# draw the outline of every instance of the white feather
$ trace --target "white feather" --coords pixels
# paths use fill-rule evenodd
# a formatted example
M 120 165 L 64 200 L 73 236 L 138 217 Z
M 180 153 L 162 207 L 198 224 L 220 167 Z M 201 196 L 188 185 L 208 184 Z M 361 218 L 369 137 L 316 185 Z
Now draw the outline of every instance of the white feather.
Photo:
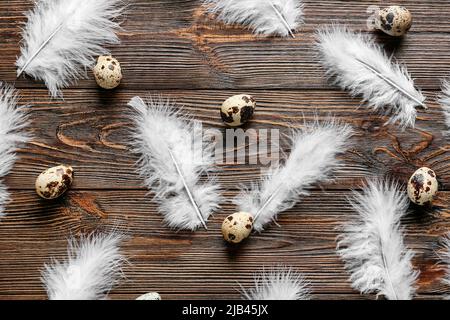
M 405 67 L 400 65 L 387 56 L 371 35 L 353 32 L 344 26 L 332 25 L 317 32 L 319 57 L 328 77 L 334 80 L 335 84 L 350 92 L 352 96 L 361 96 L 368 105 L 375 110 L 391 116 L 389 123 L 397 122 L 404 128 L 408 126 L 414 127 L 417 112 L 416 106 L 424 106 L 425 98 L 420 91 L 416 90 L 414 84 Z
M 406 213 L 409 204 L 409 200 L 403 191 L 394 183 L 379 181 L 369 181 L 362 194 L 356 191 L 349 202 L 358 215 L 355 219 L 348 222 L 342 226 L 343 234 L 339 237 L 338 246 L 338 253 L 345 262 L 345 267 L 351 274 L 350 278 L 353 288 L 358 290 L 362 293 L 375 293 L 382 295 L 391 300 L 411 300 L 415 290 L 415 285 L 418 274 L 412 267 L 413 252 L 404 246 L 403 231 L 400 226 L 400 220 Z
M 11 86 L 3 85 L 0 81 L 0 217 L 4 215 L 4 207 L 9 199 L 9 196 L 6 188 L 2 183 L 1 179 L 5 177 L 10 171 L 17 157 L 15 152 L 19 144 L 27 141 L 28 135 L 20 131 L 27 125 L 27 118 L 24 107 L 18 107 L 17 104 L 18 97 L 16 92 Z
M 42 280 L 47 291 L 49 300 L 95 300 L 106 299 L 109 292 L 120 280 L 123 276 L 122 271 L 122 265 L 125 259 L 120 252 L 120 245 L 123 239 L 122 235 L 115 233 L 107 234 L 92 234 L 77 241 L 73 238 L 69 239 L 67 257 L 63 262 L 53 259 L 51 264 L 45 265 L 42 274 Z
M 168 101 L 150 99 L 147 104 L 139 97 L 135 97 L 128 103 L 133 112 L 132 117 L 135 127 L 131 143 L 135 152 L 141 155 L 138 165 L 140 174 L 145 180 L 146 186 L 155 192 L 160 211 L 163 215 L 168 226 L 172 228 L 195 230 L 207 221 L 210 215 L 219 208 L 219 204 L 221 200 L 219 186 L 213 177 L 209 176 L 204 183 L 199 182 L 201 177 L 208 174 L 214 168 L 213 143 L 200 141 L 200 148 L 195 146 L 195 139 L 199 138 L 195 132 L 194 124 L 189 117 L 181 115 Z M 180 171 L 176 170 L 178 165 Z
M 217 15 L 217 18 L 227 24 L 241 24 L 249 27 L 254 33 L 266 35 L 294 36 L 293 33 L 303 22 L 303 6 L 301 0 L 204 0 L 204 3 L 209 7 L 209 11 Z
M 315 123 L 308 125 L 302 130 L 293 130 L 291 137 L 291 154 L 283 165 L 272 168 L 259 184 L 255 184 L 248 190 L 243 190 L 234 200 L 240 211 L 248 212 L 254 215 L 254 230 L 260 232 L 266 224 L 276 219 L 277 214 L 292 208 L 302 195 L 308 195 L 307 188 L 318 182 L 327 179 L 333 170 L 338 167 L 339 161 L 335 158 L 338 154 L 344 152 L 348 146 L 348 140 L 352 133 L 352 128 L 332 121 L 324 124 Z
M 445 133 L 446 136 L 450 136 L 450 83 L 447 81 L 443 82 L 442 93 L 440 96 L 440 103 L 442 106 L 446 122 L 447 127 L 447 131 Z
M 120 42 L 115 32 L 120 28 L 117 20 L 123 11 L 123 0 L 38 0 L 34 8 L 27 13 L 28 21 L 22 33 L 23 39 L 21 50 L 21 54 L 16 63 L 18 70 L 18 76 L 23 71 L 38 80 L 44 81 L 53 97 L 61 96 L 60 89 L 75 83 L 79 78 L 86 77 L 86 70 L 91 68 L 94 62 L 94 57 L 109 52 L 102 46 Z
M 441 259 L 446 269 L 445 270 L 445 274 L 443 280 L 444 284 L 448 287 L 450 287 L 450 232 L 444 240 L 444 252 L 442 256 L 441 255 Z M 450 300 L 450 293 L 448 293 L 445 297 L 446 300 Z
M 262 272 L 256 273 L 254 277 L 254 287 L 247 290 L 241 287 L 242 289 L 242 298 L 246 300 L 307 300 L 311 299 L 309 285 L 301 274 L 295 272 L 292 268 L 283 266 L 277 266 L 268 271 L 262 270 Z

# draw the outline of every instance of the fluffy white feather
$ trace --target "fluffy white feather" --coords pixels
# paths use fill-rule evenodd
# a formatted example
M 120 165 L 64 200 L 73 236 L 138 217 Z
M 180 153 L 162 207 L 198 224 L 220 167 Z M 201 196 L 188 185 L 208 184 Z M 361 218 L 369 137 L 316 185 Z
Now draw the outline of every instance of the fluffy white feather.
M 442 256 L 441 257 L 442 262 L 446 268 L 445 272 L 446 272 L 444 276 L 443 281 L 446 286 L 450 287 L 450 232 L 444 240 L 444 252 Z M 446 300 L 450 300 L 450 294 L 447 294 L 445 298 Z
M 342 226 L 343 234 L 339 237 L 338 246 L 338 253 L 345 262 L 345 267 L 351 274 L 350 278 L 353 288 L 358 290 L 362 293 L 376 293 L 382 295 L 391 300 L 410 300 L 415 292 L 415 285 L 418 274 L 412 267 L 413 252 L 404 246 L 403 232 L 400 226 L 400 219 L 405 215 L 410 201 L 397 184 L 384 181 L 369 181 L 362 194 L 355 192 L 349 203 L 359 215 Z
M 348 140 L 352 134 L 352 129 L 347 125 L 342 125 L 332 121 L 324 124 L 313 123 L 308 125 L 302 130 L 293 130 L 291 136 L 291 152 L 284 165 L 271 168 L 259 184 L 255 184 L 248 190 L 243 190 L 234 200 L 240 211 L 248 212 L 254 215 L 254 230 L 260 232 L 266 224 L 276 219 L 277 214 L 293 207 L 302 195 L 307 195 L 307 189 L 316 183 L 327 179 L 333 170 L 338 167 L 339 161 L 335 158 L 338 154 L 344 152 L 348 146 Z
M 400 65 L 387 56 L 380 46 L 376 43 L 371 35 L 353 32 L 344 26 L 333 25 L 317 31 L 319 58 L 326 71 L 326 75 L 337 85 L 350 92 L 352 96 L 362 96 L 363 100 L 374 110 L 392 116 L 388 122 L 397 122 L 404 128 L 408 126 L 414 127 L 417 112 L 416 107 L 420 106 L 424 107 L 425 98 L 420 91 L 416 90 L 414 84 L 405 67 Z
M 122 235 L 115 233 L 107 234 L 92 234 L 77 241 L 73 238 L 69 239 L 67 257 L 63 262 L 53 259 L 51 264 L 45 265 L 42 274 L 42 280 L 47 291 L 49 300 L 95 300 L 106 299 L 109 292 L 120 280 L 123 276 L 122 271 L 122 266 L 125 260 L 123 256 L 120 252 L 120 245 L 123 239 Z
M 3 85 L 0 81 L 0 217 L 4 215 L 4 206 L 9 199 L 9 196 L 6 187 L 2 184 L 1 179 L 5 177 L 10 171 L 17 157 L 16 156 L 15 152 L 19 144 L 27 141 L 28 137 L 25 133 L 21 132 L 27 124 L 27 118 L 24 107 L 18 107 L 17 104 L 18 97 L 16 92 L 11 86 Z
M 254 277 L 254 287 L 247 290 L 242 287 L 242 298 L 248 300 L 307 300 L 311 299 L 309 285 L 301 274 L 295 272 L 292 268 L 284 266 L 279 266 L 272 268 L 268 271 L 262 270 L 262 272 L 256 273 Z
M 204 3 L 209 7 L 209 11 L 217 15 L 217 18 L 227 24 L 241 24 L 249 27 L 254 33 L 266 35 L 294 36 L 293 32 L 303 23 L 303 6 L 301 0 L 204 0 Z
M 446 136 L 450 136 L 450 84 L 448 81 L 444 81 L 442 89 L 442 92 L 440 96 L 440 103 L 442 106 L 446 122 L 447 127 L 447 131 L 445 133 Z
M 205 222 L 212 213 L 219 208 L 219 204 L 221 200 L 220 189 L 213 176 L 209 176 L 204 183 L 199 182 L 201 177 L 209 174 L 214 167 L 213 148 L 213 142 L 200 141 L 200 147 L 195 139 L 200 138 L 195 132 L 194 123 L 188 116 L 181 115 L 170 102 L 166 101 L 149 99 L 148 104 L 139 97 L 135 97 L 128 103 L 132 110 L 132 118 L 135 128 L 133 132 L 131 144 L 135 152 L 141 155 L 138 165 L 140 174 L 145 180 L 146 186 L 155 192 L 160 211 L 163 215 L 168 226 L 173 228 L 195 230 L 202 225 L 206 228 Z
M 109 53 L 103 46 L 110 44 L 117 44 L 119 40 L 115 32 L 119 29 L 118 19 L 123 11 L 123 0 L 41 0 L 36 2 L 35 7 L 27 13 L 28 21 L 23 30 L 23 39 L 21 49 L 21 54 L 16 63 L 18 75 L 24 72 L 38 80 L 44 81 L 53 97 L 61 96 L 60 89 L 75 83 L 80 78 L 86 76 L 86 72 L 94 63 L 94 56 Z

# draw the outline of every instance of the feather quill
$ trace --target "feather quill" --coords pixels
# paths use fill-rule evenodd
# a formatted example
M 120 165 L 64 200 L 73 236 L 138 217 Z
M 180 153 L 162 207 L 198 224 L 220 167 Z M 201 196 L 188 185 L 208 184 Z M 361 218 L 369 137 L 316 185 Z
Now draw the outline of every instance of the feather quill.
M 447 136 L 450 136 L 450 83 L 446 80 L 443 84 L 442 91 L 439 101 L 443 109 L 444 114 L 446 122 L 447 129 L 448 130 L 443 133 Z
M 343 89 L 349 91 L 352 96 L 361 96 L 368 105 L 376 111 L 381 111 L 385 114 L 391 116 L 388 123 L 398 122 L 402 127 L 414 127 L 417 112 L 416 106 L 426 107 L 424 103 L 425 99 L 421 92 L 416 89 L 412 80 L 405 67 L 400 65 L 389 58 L 379 45 L 375 43 L 373 37 L 367 34 L 355 33 L 344 26 L 332 25 L 317 32 L 319 59 L 326 71 L 326 75 L 337 85 Z
M 134 97 L 129 103 L 133 113 L 131 117 L 135 126 L 132 136 L 131 144 L 135 152 L 141 155 L 138 165 L 140 174 L 145 180 L 146 186 L 154 191 L 156 200 L 168 226 L 172 228 L 194 230 L 203 225 L 206 230 L 206 220 L 219 206 L 221 199 L 219 188 L 214 177 L 208 176 L 207 182 L 201 183 L 199 178 L 212 171 L 214 162 L 213 153 L 213 143 L 201 141 L 202 148 L 194 147 L 198 141 L 194 140 L 199 138 L 195 132 L 194 124 L 189 117 L 181 115 L 169 101 L 149 99 L 148 104 L 139 97 Z
M 125 261 L 124 257 L 120 252 L 120 245 L 124 237 L 117 233 L 109 233 L 107 234 L 93 234 L 81 238 L 79 242 L 73 238 L 69 239 L 68 243 L 67 258 L 62 262 L 52 258 L 52 264 L 46 264 L 42 273 L 42 281 L 45 287 L 50 300 L 97 300 L 106 299 L 109 292 L 123 278 L 122 266 Z
M 305 279 L 302 274 L 296 272 L 290 267 L 282 266 L 272 267 L 269 271 L 262 270 L 261 272 L 255 273 L 254 280 L 254 287 L 247 290 L 241 286 L 241 290 L 242 298 L 246 300 L 310 300 L 311 298 L 309 284 Z
M 21 54 L 16 63 L 18 77 L 24 72 L 38 80 L 44 81 L 53 97 L 61 96 L 60 89 L 75 83 L 78 79 L 86 76 L 86 70 L 90 68 L 94 61 L 94 56 L 109 53 L 103 46 L 120 42 L 115 32 L 121 27 L 117 21 L 123 11 L 123 0 L 41 0 L 36 2 L 35 7 L 27 13 L 28 21 L 22 33 L 23 39 L 21 50 Z
M 441 259 L 446 269 L 445 270 L 445 274 L 443 279 L 443 283 L 447 286 L 450 287 L 450 234 L 448 234 L 444 239 L 444 253 L 441 257 Z M 450 300 L 450 294 L 447 294 L 445 297 L 446 300 Z
M 4 216 L 4 207 L 9 199 L 9 195 L 6 186 L 4 186 L 1 180 L 9 173 L 17 157 L 15 152 L 19 144 L 28 141 L 28 135 L 21 131 L 27 124 L 27 116 L 24 110 L 24 107 L 17 107 L 18 96 L 16 90 L 9 86 L 3 85 L 0 81 L 0 217 Z
M 348 145 L 348 140 L 352 134 L 352 129 L 347 125 L 342 125 L 330 120 L 330 122 L 323 124 L 316 123 L 308 125 L 302 130 L 293 130 L 291 136 L 291 154 L 282 166 L 272 167 L 259 184 L 255 184 L 248 190 L 243 190 L 234 200 L 240 211 L 252 213 L 254 217 L 253 229 L 260 232 L 266 224 L 276 219 L 277 214 L 292 208 L 302 195 L 308 195 L 307 188 L 316 183 L 327 179 L 333 170 L 339 166 L 336 156 L 345 151 Z
M 210 8 L 209 11 L 217 15 L 217 18 L 227 24 L 241 24 L 249 27 L 254 33 L 268 36 L 271 35 L 279 35 L 284 37 L 288 36 L 295 37 L 293 32 L 303 23 L 303 6 L 300 0 L 204 0 L 204 3 Z
M 415 284 L 419 273 L 413 270 L 412 263 L 413 252 L 404 246 L 403 231 L 400 226 L 400 220 L 405 214 L 410 203 L 404 192 L 400 190 L 397 184 L 384 181 L 369 181 L 362 194 L 355 191 L 353 197 L 349 199 L 351 205 L 358 215 L 354 220 L 348 222 L 341 227 L 343 232 L 338 239 L 337 251 L 344 261 L 346 269 L 351 273 L 350 280 L 354 289 L 358 290 L 362 293 L 375 293 L 382 295 L 391 300 L 411 300 L 415 290 Z

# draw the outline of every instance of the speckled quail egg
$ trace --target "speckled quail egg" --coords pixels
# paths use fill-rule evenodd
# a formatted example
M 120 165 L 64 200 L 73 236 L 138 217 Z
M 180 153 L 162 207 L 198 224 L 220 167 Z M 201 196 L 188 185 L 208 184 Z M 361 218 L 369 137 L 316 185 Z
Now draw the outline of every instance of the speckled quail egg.
M 229 126 L 234 127 L 240 126 L 246 123 L 253 115 L 254 111 L 256 107 L 256 103 L 255 99 L 251 96 L 246 94 L 239 94 L 231 97 L 224 101 L 221 110 L 221 117 L 225 124 Z
M 390 6 L 379 11 L 375 20 L 375 27 L 389 35 L 394 36 L 401 36 L 406 34 L 412 25 L 412 16 L 409 10 L 404 7 L 400 6 Z
M 116 59 L 111 56 L 99 56 L 96 65 L 93 70 L 94 75 L 96 81 L 99 86 L 105 89 L 113 89 L 117 87 L 120 83 L 122 79 L 122 73 L 120 64 L 117 59 Z
M 161 297 L 159 293 L 157 292 L 151 292 L 142 295 L 135 299 L 138 300 L 161 300 Z
M 59 197 L 65 193 L 71 185 L 73 181 L 73 168 L 69 166 L 64 165 L 60 165 L 55 167 L 50 168 L 42 172 L 37 178 L 35 184 L 36 191 L 39 196 L 45 199 L 55 199 Z
M 253 226 L 253 217 L 250 213 L 244 212 L 237 212 L 225 218 L 222 225 L 222 232 L 224 239 L 228 242 L 236 244 L 241 242 L 249 236 L 252 230 Z
M 408 195 L 411 201 L 416 204 L 420 205 L 424 205 L 432 202 L 433 198 L 437 194 L 438 190 L 438 183 L 436 175 L 434 171 L 426 167 L 423 167 L 414 172 L 414 173 L 409 180 L 407 189 Z

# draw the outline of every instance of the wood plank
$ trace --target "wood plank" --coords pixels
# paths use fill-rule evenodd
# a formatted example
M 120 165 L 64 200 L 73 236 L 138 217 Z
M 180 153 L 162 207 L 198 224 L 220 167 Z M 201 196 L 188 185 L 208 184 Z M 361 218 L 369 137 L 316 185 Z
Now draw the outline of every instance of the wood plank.
M 210 28 L 218 28 L 220 24 L 205 16 L 205 9 L 202 5 L 202 0 L 154 0 L 150 1 L 140 0 L 130 0 L 124 24 L 124 29 L 134 32 L 157 32 L 170 30 L 174 28 L 187 27 L 202 18 L 210 23 Z M 321 1 L 309 0 L 302 0 L 304 7 L 305 24 L 300 29 L 304 31 L 314 31 L 318 26 L 329 23 L 333 20 L 360 28 L 365 28 L 367 19 L 370 15 L 366 10 L 371 6 L 384 7 L 388 5 L 385 1 L 361 0 L 342 0 L 338 1 L 332 0 Z M 450 9 L 450 3 L 446 0 L 398 0 L 396 4 L 405 6 L 412 12 L 414 20 L 413 28 L 409 32 L 450 32 L 446 14 Z M 9 0 L 0 3 L 0 12 L 2 12 L 2 19 L 0 23 L 0 32 L 20 33 L 20 23 L 27 21 L 23 13 L 32 8 L 33 3 L 27 0 Z
M 196 33 L 187 33 L 180 36 L 175 33 L 151 34 L 124 34 L 122 44 L 113 49 L 113 54 L 121 62 L 124 78 L 120 86 L 125 89 L 247 89 L 251 88 L 264 89 L 323 89 L 332 88 L 324 78 L 324 72 L 315 57 L 314 34 L 310 33 L 291 41 L 276 38 L 262 39 L 249 36 L 230 37 L 203 34 L 201 39 L 197 39 Z M 450 75 L 450 55 L 447 49 L 450 45 L 450 34 L 412 34 L 401 43 L 382 36 L 389 52 L 395 51 L 395 56 L 407 66 L 418 87 L 424 89 L 439 89 L 442 79 Z M 25 78 L 16 79 L 14 64 L 19 51 L 15 43 L 2 46 L 0 52 L 4 61 L 0 67 L 0 77 L 5 81 L 14 82 L 18 88 L 43 87 L 41 83 Z M 88 71 L 88 80 L 81 80 L 76 88 L 97 88 L 92 74 Z
M 0 299 L 26 297 L 35 299 L 46 298 L 39 281 L 39 271 L 51 256 L 59 258 L 65 256 L 66 246 L 65 238 L 70 234 L 77 235 L 99 228 L 105 230 L 115 228 L 131 235 L 122 248 L 131 262 L 125 269 L 127 278 L 112 294 L 112 298 L 132 298 L 147 291 L 159 291 L 165 299 L 188 298 L 196 299 L 203 298 L 238 298 L 239 294 L 235 290 L 237 281 L 247 287 L 251 285 L 253 272 L 261 267 L 281 263 L 292 265 L 307 276 L 318 298 L 359 298 L 347 282 L 347 275 L 340 260 L 335 253 L 335 239 L 338 234 L 336 227 L 354 215 L 345 199 L 346 191 L 315 191 L 287 213 L 281 214 L 278 221 L 282 228 L 271 226 L 261 234 L 251 236 L 248 241 L 237 247 L 229 246 L 221 239 L 220 226 L 223 218 L 234 210 L 233 205 L 225 204 L 221 212 L 215 215 L 208 224 L 210 231 L 184 232 L 175 233 L 163 226 L 161 217 L 157 214 L 155 205 L 143 190 L 131 191 L 99 191 L 78 192 L 70 191 L 64 199 L 54 202 L 40 201 L 32 192 L 18 191 L 14 193 L 8 216 L 0 223 L 0 250 L 2 257 L 0 264 Z M 441 294 L 449 290 L 439 282 L 444 272 L 436 264 L 440 238 L 450 226 L 448 202 L 450 198 L 450 192 L 442 192 L 432 211 L 411 207 L 411 212 L 404 220 L 407 244 L 416 251 L 413 265 L 421 271 L 418 293 L 420 298 L 427 298 Z M 106 214 L 106 218 L 100 218 L 97 213 L 98 209 Z M 227 198 L 231 199 L 236 193 L 228 191 Z
M 119 90 L 110 94 L 92 90 L 71 90 L 64 102 L 48 100 L 44 90 L 23 90 L 21 103 L 34 105 L 31 109 L 32 131 L 36 139 L 19 151 L 20 159 L 6 181 L 7 185 L 14 190 L 33 189 L 36 176 L 48 167 L 61 163 L 66 163 L 74 166 L 76 174 L 74 189 L 125 189 L 141 188 L 141 181 L 134 168 L 137 156 L 128 151 L 129 128 L 133 125 L 126 117 L 128 99 L 136 95 L 145 96 L 156 92 Z M 448 144 L 442 135 L 445 126 L 440 108 L 434 100 L 435 91 L 425 93 L 430 97 L 429 110 L 420 114 L 416 129 L 409 129 L 403 132 L 394 126 L 382 126 L 386 120 L 362 108 L 357 109 L 360 103 L 357 99 L 350 99 L 346 93 L 337 91 L 249 91 L 258 101 L 256 114 L 246 130 L 255 129 L 254 134 L 259 135 L 259 129 L 279 129 L 282 134 L 288 132 L 289 123 L 302 124 L 305 119 L 312 121 L 316 115 L 325 120 L 330 114 L 335 114 L 337 119 L 351 124 L 355 130 L 354 144 L 344 158 L 346 166 L 336 172 L 337 188 L 347 188 L 352 187 L 366 177 L 387 175 L 404 180 L 419 166 L 427 165 L 437 172 L 443 189 L 448 190 L 450 183 L 450 172 Z M 205 128 L 219 128 L 225 137 L 225 127 L 219 116 L 219 107 L 225 98 L 239 91 L 207 91 L 172 91 L 161 93 L 185 106 L 185 110 L 204 123 Z M 258 179 L 262 165 L 227 163 L 219 165 L 219 179 L 224 188 L 233 189 L 240 183 L 249 183 Z M 289 151 L 284 143 L 283 149 Z
M 200 8 L 200 1 L 180 1 L 173 1 L 167 8 L 166 1 L 138 1 L 134 2 L 121 34 L 122 44 L 111 49 L 122 64 L 124 77 L 121 87 L 128 89 L 212 89 L 250 88 L 271 89 L 281 88 L 300 89 L 324 89 L 330 87 L 323 78 L 323 71 L 315 58 L 314 31 L 319 25 L 331 21 L 350 22 L 355 29 L 365 29 L 365 9 L 372 1 L 351 1 L 307 2 L 306 19 L 308 23 L 295 39 L 265 38 L 257 37 L 242 29 L 225 27 L 204 16 L 204 10 Z M 445 10 L 450 10 L 448 2 L 417 2 L 411 4 L 412 10 L 417 13 L 418 26 L 403 40 L 378 35 L 379 41 L 385 44 L 388 52 L 395 52 L 395 56 L 407 66 L 418 86 L 423 89 L 438 89 L 442 79 L 450 74 L 450 35 Z M 16 79 L 15 60 L 19 54 L 20 30 L 19 22 L 24 20 L 20 13 L 30 6 L 28 1 L 16 1 L 18 5 L 4 9 L 6 13 L 0 25 L 0 39 L 5 39 L 0 48 L 2 63 L 0 67 L 0 80 L 12 82 L 20 88 L 44 86 L 31 79 Z M 87 79 L 79 82 L 78 88 L 97 88 L 90 71 Z M 431 33 L 415 32 L 414 30 L 432 30 Z
M 159 291 L 164 299 L 239 299 L 236 280 L 246 287 L 251 286 L 253 270 L 282 262 L 293 266 L 310 280 L 315 299 L 374 299 L 352 290 L 341 260 L 335 254 L 336 227 L 355 216 L 345 199 L 351 188 L 359 188 L 365 178 L 387 176 L 404 182 L 417 167 L 426 165 L 436 170 L 440 184 L 440 192 L 432 207 L 422 208 L 411 205 L 409 215 L 401 222 L 405 227 L 407 245 L 417 252 L 412 264 L 421 272 L 416 299 L 441 299 L 450 289 L 442 284 L 443 268 L 436 263 L 442 237 L 450 228 L 450 144 L 442 135 L 445 126 L 441 110 L 436 101 L 441 79 L 450 75 L 450 25 L 448 21 L 450 2 L 446 0 L 397 1 L 412 10 L 415 22 L 408 36 L 401 40 L 376 33 L 377 40 L 407 66 L 417 84 L 428 98 L 429 111 L 420 111 L 416 129 L 400 130 L 394 126 L 382 126 L 386 119 L 359 107 L 360 102 L 328 84 L 314 55 L 314 32 L 319 26 L 332 22 L 346 23 L 356 30 L 366 30 L 367 7 L 374 4 L 384 6 L 385 1 L 324 1 L 304 0 L 306 22 L 294 39 L 256 37 L 243 28 L 224 26 L 206 14 L 200 0 L 131 0 L 128 14 L 120 34 L 123 44 L 110 48 L 123 65 L 124 81 L 116 91 L 99 90 L 89 73 L 87 79 L 64 91 L 65 100 L 51 100 L 42 84 L 26 78 L 16 80 L 14 63 L 19 52 L 20 29 L 25 19 L 23 13 L 34 5 L 30 0 L 0 1 L 0 79 L 14 84 L 21 89 L 22 103 L 30 105 L 31 131 L 36 138 L 17 152 L 21 158 L 5 182 L 13 197 L 7 208 L 7 216 L 0 221 L 0 299 L 45 299 L 46 295 L 39 280 L 41 269 L 51 256 L 62 258 L 66 253 L 66 237 L 101 230 L 118 229 L 128 235 L 122 251 L 131 260 L 125 271 L 127 279 L 110 294 L 111 299 L 133 299 L 147 291 Z M 330 113 L 356 128 L 353 144 L 342 159 L 345 166 L 336 172 L 335 181 L 312 187 L 311 194 L 279 218 L 280 228 L 274 226 L 237 247 L 228 246 L 221 238 L 220 228 L 223 218 L 236 210 L 230 201 L 237 193 L 239 184 L 247 184 L 259 179 L 262 165 L 227 163 L 218 165 L 218 175 L 227 201 L 208 223 L 209 231 L 175 232 L 165 227 L 155 205 L 134 169 L 137 156 L 129 152 L 127 144 L 131 123 L 126 116 L 130 97 L 163 94 L 182 105 L 208 128 L 218 128 L 222 133 L 226 131 L 219 115 L 219 106 L 228 96 L 245 92 L 254 95 L 258 103 L 257 112 L 245 130 L 278 129 L 285 135 L 290 124 L 301 125 L 304 120 L 325 119 Z M 55 201 L 43 201 L 34 193 L 34 180 L 43 169 L 61 163 L 73 164 L 76 173 L 73 188 L 62 198 Z M 281 146 L 288 153 L 287 144 Z

